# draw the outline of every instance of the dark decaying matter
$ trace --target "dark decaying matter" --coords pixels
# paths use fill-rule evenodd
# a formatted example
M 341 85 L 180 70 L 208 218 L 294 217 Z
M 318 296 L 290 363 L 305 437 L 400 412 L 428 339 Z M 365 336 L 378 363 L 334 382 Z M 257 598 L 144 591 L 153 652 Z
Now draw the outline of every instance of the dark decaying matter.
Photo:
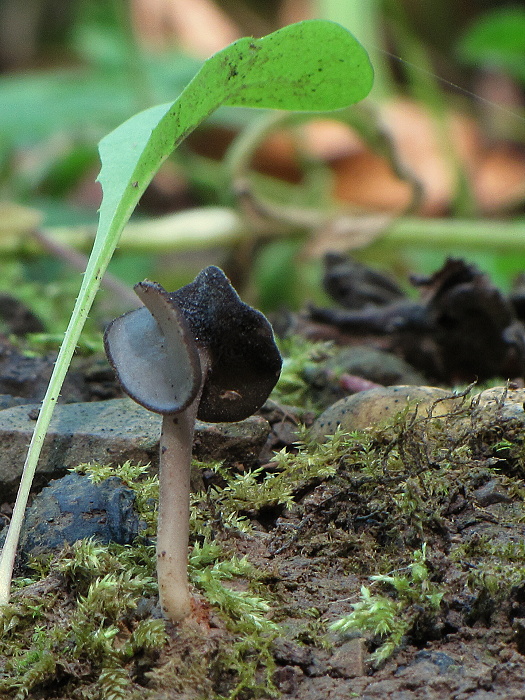
M 329 325 L 333 328 L 336 341 L 349 344 L 375 340 L 377 346 L 397 353 L 414 366 L 436 380 L 448 382 L 482 380 L 493 377 L 514 378 L 525 374 L 525 335 L 523 291 L 518 282 L 510 295 L 506 296 L 476 267 L 458 259 L 448 259 L 441 269 L 428 278 L 412 278 L 412 283 L 420 292 L 419 299 L 415 301 L 403 296 L 389 278 L 376 271 L 366 273 L 362 266 L 350 260 L 345 264 L 340 256 L 330 255 L 325 262 L 324 286 L 341 308 L 327 308 L 309 307 L 307 334 L 311 337 L 330 337 Z

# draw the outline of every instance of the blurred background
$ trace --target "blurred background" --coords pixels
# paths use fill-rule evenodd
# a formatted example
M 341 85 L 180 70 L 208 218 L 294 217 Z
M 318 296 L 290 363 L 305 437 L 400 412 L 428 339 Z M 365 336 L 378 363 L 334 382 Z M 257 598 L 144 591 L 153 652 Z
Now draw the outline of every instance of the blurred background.
M 525 79 L 525 6 L 496 0 L 150 0 L 0 0 L 0 289 L 15 294 L 43 319 L 49 335 L 64 329 L 79 284 L 84 255 L 89 252 L 100 202 L 97 141 L 131 115 L 152 105 L 174 100 L 207 57 L 243 35 L 261 36 L 293 22 L 316 17 L 337 21 L 350 29 L 370 53 L 376 76 L 373 92 L 363 103 L 329 116 L 270 114 L 259 110 L 219 109 L 169 159 L 146 192 L 111 265 L 114 287 L 102 293 L 93 315 L 93 329 L 114 313 L 130 307 L 124 289 L 149 276 L 171 290 L 189 281 L 206 263 L 222 265 L 245 299 L 267 312 L 323 299 L 320 281 L 323 257 L 327 251 L 352 252 L 357 258 L 393 272 L 403 285 L 410 273 L 430 273 L 449 255 L 468 257 L 505 289 L 525 266 L 525 124 L 523 104 Z

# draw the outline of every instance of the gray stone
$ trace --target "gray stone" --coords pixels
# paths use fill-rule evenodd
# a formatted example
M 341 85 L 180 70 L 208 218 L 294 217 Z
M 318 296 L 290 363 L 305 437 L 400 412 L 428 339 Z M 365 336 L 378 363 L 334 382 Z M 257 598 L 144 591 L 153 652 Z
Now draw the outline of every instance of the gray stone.
M 498 503 L 510 503 L 512 500 L 505 488 L 497 479 L 492 479 L 483 486 L 475 490 L 472 494 L 479 506 L 486 507 Z
M 325 364 L 330 369 L 341 369 L 345 372 L 356 375 L 385 386 L 396 385 L 425 385 L 425 376 L 399 357 L 391 353 L 367 346 L 355 346 L 339 350 L 334 357 L 330 357 Z
M 362 638 L 354 638 L 344 643 L 334 653 L 330 661 L 333 672 L 342 677 L 347 678 L 352 678 L 365 675 L 365 666 L 364 662 L 365 648 L 365 640 Z
M 68 468 L 84 463 L 119 464 L 129 460 L 135 463 L 158 465 L 158 456 L 161 416 L 151 413 L 127 398 L 98 402 L 57 405 L 43 447 L 37 471 L 40 484 L 62 475 Z M 254 416 L 238 423 L 230 424 L 208 424 L 197 421 L 194 444 L 196 457 L 204 461 L 231 459 L 236 462 L 243 455 L 246 462 L 252 460 L 262 448 L 269 432 L 269 425 L 264 419 Z M 9 499 L 16 490 L 21 474 L 27 448 L 34 430 L 40 404 L 29 404 L 0 411 L 0 501 Z

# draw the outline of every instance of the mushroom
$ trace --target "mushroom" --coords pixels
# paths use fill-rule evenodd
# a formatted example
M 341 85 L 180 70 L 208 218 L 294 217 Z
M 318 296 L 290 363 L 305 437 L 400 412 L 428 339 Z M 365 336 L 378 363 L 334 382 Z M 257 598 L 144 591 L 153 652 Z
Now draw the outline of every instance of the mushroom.
M 211 266 L 202 271 L 193 282 L 170 294 L 159 284 L 146 280 L 133 287 L 145 306 L 117 318 L 108 325 L 104 338 L 106 352 L 124 391 L 133 399 L 147 409 L 163 416 L 160 442 L 158 531 L 157 536 L 157 570 L 160 604 L 164 615 L 174 622 L 185 618 L 191 610 L 187 573 L 189 521 L 190 469 L 195 418 L 210 422 L 232 422 L 245 419 L 261 407 L 277 381 L 281 367 L 281 357 L 275 344 L 271 326 L 263 314 L 242 302 L 221 269 Z

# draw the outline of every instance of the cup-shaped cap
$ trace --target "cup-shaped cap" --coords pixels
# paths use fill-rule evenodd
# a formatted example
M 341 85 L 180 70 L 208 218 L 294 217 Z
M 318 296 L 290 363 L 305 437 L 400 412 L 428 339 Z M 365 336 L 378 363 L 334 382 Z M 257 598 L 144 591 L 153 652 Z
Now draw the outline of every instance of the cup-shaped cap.
M 118 317 L 108 325 L 104 337 L 106 353 L 124 390 L 129 396 L 149 410 L 162 414 L 175 414 L 185 409 L 195 398 L 200 387 L 201 373 L 199 354 L 187 323 L 179 308 L 171 302 L 165 290 L 156 283 L 146 281 L 136 285 L 135 290 L 146 306 Z
M 108 326 L 105 336 L 106 351 L 124 389 L 136 401 L 152 411 L 164 414 L 176 413 L 187 407 L 202 389 L 197 415 L 202 420 L 210 422 L 231 422 L 245 419 L 262 406 L 278 379 L 282 362 L 274 340 L 272 328 L 263 314 L 243 303 L 220 268 L 211 266 L 202 271 L 193 282 L 168 295 L 160 285 L 146 281 L 134 287 L 146 306 L 116 319 Z

